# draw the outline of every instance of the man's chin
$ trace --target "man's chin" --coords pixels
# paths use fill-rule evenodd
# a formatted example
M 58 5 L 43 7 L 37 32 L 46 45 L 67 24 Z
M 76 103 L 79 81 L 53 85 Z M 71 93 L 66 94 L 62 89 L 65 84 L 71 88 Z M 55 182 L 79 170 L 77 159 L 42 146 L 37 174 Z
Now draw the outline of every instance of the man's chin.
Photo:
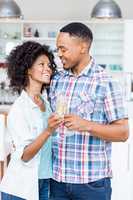
M 69 66 L 65 65 L 63 65 L 63 67 L 65 70 L 69 70 L 71 68 Z

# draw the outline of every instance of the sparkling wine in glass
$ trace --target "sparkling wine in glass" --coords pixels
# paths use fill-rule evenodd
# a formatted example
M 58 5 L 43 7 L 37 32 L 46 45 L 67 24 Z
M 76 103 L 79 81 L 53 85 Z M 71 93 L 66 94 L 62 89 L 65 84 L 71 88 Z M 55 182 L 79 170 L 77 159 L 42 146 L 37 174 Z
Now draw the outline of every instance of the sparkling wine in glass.
M 57 95 L 56 108 L 56 113 L 57 113 L 59 117 L 64 118 L 65 113 L 66 114 L 69 114 L 69 108 L 68 104 L 69 106 L 69 101 L 67 96 L 65 94 L 61 93 Z M 70 130 L 66 127 L 64 127 L 65 135 L 66 137 L 71 136 L 75 135 L 74 134 L 74 131 L 72 130 Z
M 58 94 L 57 96 L 56 107 L 56 112 L 59 116 L 59 117 L 63 118 L 66 113 L 67 113 L 67 109 L 68 105 L 66 104 L 68 104 L 67 99 L 65 95 L 61 93 L 62 94 Z

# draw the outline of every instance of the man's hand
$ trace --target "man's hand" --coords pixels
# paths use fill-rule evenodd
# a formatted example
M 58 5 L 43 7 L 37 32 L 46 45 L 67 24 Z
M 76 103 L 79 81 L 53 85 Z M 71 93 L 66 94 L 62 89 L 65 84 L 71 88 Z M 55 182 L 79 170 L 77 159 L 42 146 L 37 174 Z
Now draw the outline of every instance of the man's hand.
M 86 120 L 81 118 L 81 117 L 78 116 L 73 114 L 67 114 L 69 115 L 65 115 L 64 118 L 64 125 L 70 130 L 71 130 L 80 131 L 78 132 L 84 131 L 86 122 Z

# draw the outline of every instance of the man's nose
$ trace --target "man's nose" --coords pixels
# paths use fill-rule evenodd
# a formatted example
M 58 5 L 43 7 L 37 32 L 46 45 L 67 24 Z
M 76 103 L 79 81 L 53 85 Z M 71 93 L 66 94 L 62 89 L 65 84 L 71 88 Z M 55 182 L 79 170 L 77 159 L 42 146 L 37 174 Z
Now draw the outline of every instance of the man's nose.
M 62 57 L 62 52 L 59 48 L 58 52 L 58 56 L 61 57 Z

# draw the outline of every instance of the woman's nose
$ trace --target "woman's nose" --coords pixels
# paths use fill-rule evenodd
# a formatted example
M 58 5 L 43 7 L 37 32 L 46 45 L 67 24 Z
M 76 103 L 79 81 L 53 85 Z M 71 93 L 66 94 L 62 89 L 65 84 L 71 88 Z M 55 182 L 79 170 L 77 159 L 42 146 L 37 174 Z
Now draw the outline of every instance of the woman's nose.
M 43 68 L 44 72 L 45 71 L 51 72 L 51 69 L 49 64 L 45 64 Z

